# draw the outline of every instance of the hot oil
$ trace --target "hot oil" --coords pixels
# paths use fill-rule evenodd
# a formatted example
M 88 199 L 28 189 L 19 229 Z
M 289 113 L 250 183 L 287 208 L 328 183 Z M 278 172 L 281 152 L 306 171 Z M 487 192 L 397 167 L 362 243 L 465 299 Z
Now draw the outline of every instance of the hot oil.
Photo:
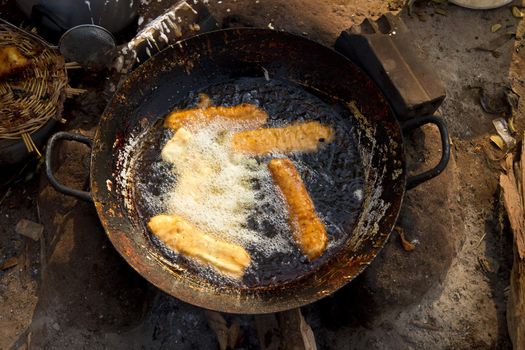
M 138 157 L 136 174 L 140 174 L 135 183 L 134 195 L 138 213 L 147 221 L 155 215 L 175 212 L 224 239 L 244 246 L 253 260 L 241 281 L 235 281 L 220 275 L 210 268 L 195 263 L 170 250 L 152 235 L 152 240 L 159 249 L 176 264 L 215 283 L 248 287 L 280 284 L 312 271 L 321 264 L 347 240 L 354 226 L 361 207 L 363 195 L 363 178 L 362 165 L 355 140 L 355 121 L 346 109 L 334 103 L 324 101 L 297 86 L 277 81 L 267 81 L 263 79 L 245 78 L 196 92 L 177 105 L 174 109 L 194 108 L 198 103 L 198 93 L 205 93 L 211 97 L 214 105 L 231 106 L 243 103 L 254 104 L 264 109 L 269 115 L 267 127 L 284 126 L 294 122 L 315 120 L 332 127 L 335 132 L 334 142 L 322 146 L 316 153 L 300 153 L 252 158 L 247 165 L 251 178 L 242 185 L 247 187 L 247 191 L 240 191 L 246 205 L 241 208 L 242 213 L 229 222 L 218 220 L 204 220 L 206 216 L 194 210 L 203 207 L 187 205 L 182 187 L 176 192 L 179 172 L 172 170 L 173 165 L 162 161 L 160 152 L 166 143 L 173 135 L 173 131 L 164 129 L 161 123 L 149 133 Z M 302 255 L 293 240 L 285 204 L 266 167 L 271 157 L 288 157 L 293 160 L 313 200 L 317 212 L 325 224 L 329 238 L 329 245 L 322 257 L 310 262 Z M 199 130 L 193 130 L 203 145 L 203 152 L 213 157 L 221 157 L 223 149 L 206 149 L 206 145 L 213 145 L 210 139 L 218 136 L 222 132 L 212 128 L 199 134 Z M 221 210 L 221 205 L 212 205 L 206 210 Z

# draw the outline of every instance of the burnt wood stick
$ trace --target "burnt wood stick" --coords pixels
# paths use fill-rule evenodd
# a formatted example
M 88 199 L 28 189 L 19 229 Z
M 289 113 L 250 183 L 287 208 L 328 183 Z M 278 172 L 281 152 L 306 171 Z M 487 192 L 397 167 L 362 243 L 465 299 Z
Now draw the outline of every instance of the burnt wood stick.
M 290 310 L 273 314 L 255 315 L 255 321 L 261 350 L 317 350 L 315 339 L 312 329 L 307 323 L 301 313 L 300 308 Z

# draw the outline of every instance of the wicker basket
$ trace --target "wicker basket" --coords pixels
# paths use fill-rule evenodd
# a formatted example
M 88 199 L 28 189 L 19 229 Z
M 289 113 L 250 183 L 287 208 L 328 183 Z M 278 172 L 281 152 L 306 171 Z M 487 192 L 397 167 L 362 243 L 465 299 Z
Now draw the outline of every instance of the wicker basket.
M 31 139 L 30 135 L 41 127 L 52 118 L 62 121 L 61 115 L 65 98 L 83 91 L 79 89 L 71 89 L 68 85 L 66 65 L 63 58 L 58 51 L 48 46 L 17 28 L 7 24 L 0 23 L 0 47 L 8 45 L 16 46 L 24 56 L 30 58 L 32 64 L 21 72 L 10 78 L 0 80 L 0 139 L 22 139 L 29 151 L 39 153 Z

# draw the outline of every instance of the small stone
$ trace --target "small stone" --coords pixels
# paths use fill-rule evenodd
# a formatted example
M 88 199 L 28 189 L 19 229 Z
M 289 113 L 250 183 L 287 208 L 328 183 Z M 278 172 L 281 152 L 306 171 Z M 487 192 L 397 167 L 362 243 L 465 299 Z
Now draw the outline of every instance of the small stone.
M 30 238 L 36 241 L 38 241 L 42 235 L 44 227 L 40 224 L 26 219 L 21 219 L 17 224 L 15 228 L 16 233 Z
M 52 326 L 53 329 L 57 331 L 61 330 L 60 329 L 60 328 L 59 324 L 55 322 Z

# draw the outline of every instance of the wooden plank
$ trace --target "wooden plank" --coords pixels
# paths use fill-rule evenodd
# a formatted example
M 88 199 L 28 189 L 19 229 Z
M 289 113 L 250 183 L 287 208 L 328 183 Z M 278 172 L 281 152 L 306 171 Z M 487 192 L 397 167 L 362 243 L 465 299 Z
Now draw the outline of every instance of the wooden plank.
M 514 262 L 510 279 L 510 287 L 509 298 L 507 308 L 507 321 L 509 334 L 512 341 L 514 350 L 525 350 L 525 261 L 519 259 L 517 253 L 514 251 Z
M 517 180 L 514 173 L 514 169 L 512 165 L 513 159 L 512 155 L 508 155 L 507 166 L 510 167 L 507 172 L 507 174 L 502 174 L 500 177 L 500 185 L 503 191 L 504 206 L 507 212 L 512 230 L 514 235 L 514 239 L 519 258 L 521 259 L 525 259 L 525 223 L 523 219 L 523 212 L 522 197 L 518 188 Z
M 509 298 L 507 308 L 507 321 L 509 333 L 512 341 L 514 350 L 525 350 L 525 186 L 524 182 L 525 178 L 525 139 L 524 137 L 520 162 L 514 162 L 514 158 L 511 154 L 506 158 L 507 173 L 500 176 L 500 185 L 502 189 L 504 203 L 509 219 L 514 238 L 513 253 L 513 267 L 511 273 Z

